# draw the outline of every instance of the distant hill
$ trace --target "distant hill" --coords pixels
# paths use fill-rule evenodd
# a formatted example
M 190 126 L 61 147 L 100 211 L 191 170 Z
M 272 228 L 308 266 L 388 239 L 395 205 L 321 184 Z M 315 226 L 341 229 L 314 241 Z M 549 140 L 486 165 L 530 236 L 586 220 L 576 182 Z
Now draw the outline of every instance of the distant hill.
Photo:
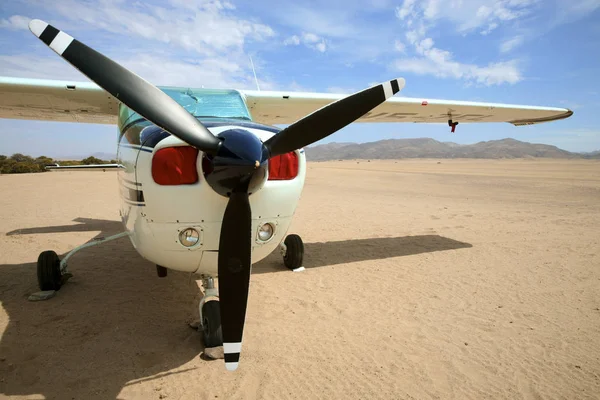
M 441 142 L 428 138 L 419 138 L 415 139 L 392 139 L 360 144 L 354 143 L 331 143 L 309 147 L 305 149 L 308 161 L 321 161 L 341 159 L 390 159 L 413 158 L 477 158 L 490 159 L 513 158 L 530 158 L 534 157 L 567 159 L 572 158 L 600 158 L 600 152 L 588 153 L 588 155 L 570 152 L 551 145 L 528 143 L 509 138 L 500 140 L 481 142 L 469 145 L 462 145 L 450 142 Z
M 589 159 L 600 159 L 600 150 L 591 152 L 584 153 L 580 153 L 582 154 L 584 158 Z
M 116 159 L 116 153 L 97 152 L 95 153 L 84 155 L 74 155 L 68 156 L 54 157 L 54 159 L 59 160 L 80 160 L 89 157 L 94 157 L 103 160 L 111 160 Z

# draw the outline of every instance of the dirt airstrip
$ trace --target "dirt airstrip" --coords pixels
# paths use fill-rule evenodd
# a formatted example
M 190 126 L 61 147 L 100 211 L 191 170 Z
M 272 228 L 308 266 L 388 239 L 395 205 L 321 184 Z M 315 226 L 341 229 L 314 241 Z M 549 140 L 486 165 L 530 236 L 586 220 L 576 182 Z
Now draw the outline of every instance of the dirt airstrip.
M 240 368 L 235 373 L 226 372 L 222 360 L 204 361 L 201 335 L 186 325 L 198 292 L 191 276 L 170 271 L 168 278 L 157 279 L 154 265 L 139 257 L 126 238 L 79 252 L 69 263 L 74 276 L 53 300 L 29 303 L 26 296 L 37 290 L 35 263 L 40 252 L 51 248 L 61 255 L 97 236 L 120 232 L 117 179 L 113 172 L 73 172 L 0 176 L 0 398 L 37 399 L 371 399 L 600 399 L 600 161 L 540 160 L 384 160 L 309 163 L 306 186 L 291 229 L 306 241 L 305 272 L 294 273 L 285 269 L 277 252 L 254 266 Z

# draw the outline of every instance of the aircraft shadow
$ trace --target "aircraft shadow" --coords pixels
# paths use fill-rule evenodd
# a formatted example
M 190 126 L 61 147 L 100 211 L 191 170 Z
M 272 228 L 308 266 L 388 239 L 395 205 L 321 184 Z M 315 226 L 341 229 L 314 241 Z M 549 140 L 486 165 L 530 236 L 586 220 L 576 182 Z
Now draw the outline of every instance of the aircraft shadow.
M 202 334 L 186 325 L 196 309 L 200 293 L 189 274 L 170 271 L 168 277 L 160 279 L 156 276 L 155 266 L 139 256 L 126 237 L 78 252 L 71 259 L 69 271 L 75 275 L 51 300 L 29 303 L 27 296 L 38 290 L 36 274 L 37 254 L 32 254 L 29 263 L 0 265 L 0 304 L 9 317 L 8 325 L 0 328 L 2 334 L 0 344 L 0 394 L 11 396 L 41 395 L 47 399 L 116 399 L 123 388 L 139 381 L 155 380 L 158 388 L 163 375 L 181 374 L 197 380 L 197 364 L 187 364 L 203 354 Z M 78 219 L 82 224 L 76 225 L 23 229 L 8 233 L 12 240 L 22 240 L 25 246 L 28 238 L 18 238 L 19 234 L 101 230 L 99 236 L 107 236 L 118 233 L 121 229 L 120 222 L 88 219 Z
M 436 235 L 417 235 L 415 236 L 372 238 L 325 242 L 305 243 L 305 251 L 303 265 L 306 269 L 370 260 L 374 260 L 413 255 L 417 254 L 468 248 L 472 248 L 471 244 Z M 283 261 L 278 252 L 274 252 L 253 267 L 252 273 L 263 273 L 276 272 L 282 269 Z
M 116 399 L 124 387 L 143 381 L 156 380 L 156 386 L 160 388 L 160 378 L 172 374 L 188 374 L 189 379 L 210 379 L 212 369 L 202 368 L 204 362 L 197 359 L 203 352 L 202 335 L 186 324 L 195 313 L 200 293 L 191 275 L 170 270 L 167 278 L 157 279 L 154 265 L 140 257 L 126 237 L 78 252 L 71 258 L 70 269 L 74 276 L 51 300 L 39 302 L 27 302 L 28 295 L 37 291 L 36 266 L 37 254 L 31 256 L 32 263 L 0 265 L 0 303 L 10 319 L 0 340 L 0 393 L 7 395 L 41 395 L 48 399 Z M 307 269 L 358 261 L 381 259 L 429 252 L 467 248 L 472 245 L 435 235 L 363 239 L 305 244 L 305 265 Z M 21 229 L 6 233 L 13 240 L 24 240 L 17 235 L 81 231 L 100 231 L 99 236 L 109 236 L 122 230 L 120 222 L 81 218 L 76 225 Z M 253 267 L 253 273 L 289 272 L 276 251 Z

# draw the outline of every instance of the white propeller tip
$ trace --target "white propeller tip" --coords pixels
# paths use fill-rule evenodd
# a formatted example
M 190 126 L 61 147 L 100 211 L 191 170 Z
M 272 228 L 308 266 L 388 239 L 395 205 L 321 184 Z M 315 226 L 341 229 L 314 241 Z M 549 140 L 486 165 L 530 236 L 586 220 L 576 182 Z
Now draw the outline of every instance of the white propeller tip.
M 30 31 L 34 34 L 39 38 L 48 25 L 47 23 L 41 20 L 37 19 L 34 19 L 30 21 L 29 26 Z
M 401 92 L 405 86 L 406 82 L 404 78 L 399 78 L 395 80 L 398 82 L 399 89 Z
M 230 371 L 235 371 L 238 367 L 239 363 L 237 362 L 226 362 L 225 365 L 227 370 Z

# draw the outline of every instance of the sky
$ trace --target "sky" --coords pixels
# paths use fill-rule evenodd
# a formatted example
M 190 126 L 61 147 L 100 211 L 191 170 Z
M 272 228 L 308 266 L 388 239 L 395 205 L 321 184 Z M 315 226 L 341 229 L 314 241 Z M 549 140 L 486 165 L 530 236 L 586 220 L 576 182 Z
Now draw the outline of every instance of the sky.
M 134 1 L 116 0 L 15 0 L 0 3 L 0 76 L 89 81 L 86 77 L 53 52 L 27 29 L 30 19 L 42 19 L 116 61 L 156 85 L 248 89 L 256 88 L 250 60 L 252 56 L 261 90 L 281 90 L 344 93 L 353 93 L 377 83 L 403 76 L 407 84 L 398 96 L 505 103 L 570 108 L 575 114 L 567 120 L 517 128 L 507 123 L 459 125 L 454 135 L 444 124 L 354 123 L 319 142 L 367 142 L 384 139 L 425 137 L 466 144 L 509 137 L 530 142 L 550 144 L 573 152 L 600 150 L 600 0 L 327 0 L 227 1 L 193 0 Z M 0 154 L 24 153 L 35 156 L 85 156 L 95 152 L 116 153 L 117 126 L 0 119 Z

